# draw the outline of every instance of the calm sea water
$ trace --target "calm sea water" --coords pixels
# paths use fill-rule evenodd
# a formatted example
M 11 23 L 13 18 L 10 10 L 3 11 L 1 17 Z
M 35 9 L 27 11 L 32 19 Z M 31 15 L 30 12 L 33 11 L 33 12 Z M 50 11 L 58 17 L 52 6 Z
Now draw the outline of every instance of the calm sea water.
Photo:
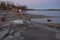
M 60 17 L 60 11 L 27 11 L 28 14 L 35 14 L 40 15 L 51 16 L 59 16 Z M 60 18 L 42 18 L 38 19 L 37 18 L 35 19 L 31 19 L 32 21 L 40 23 L 60 23 Z M 51 21 L 52 22 L 48 22 L 47 19 L 50 19 Z
M 44 15 L 49 16 L 60 16 L 60 11 L 27 11 L 27 13 L 32 14 Z

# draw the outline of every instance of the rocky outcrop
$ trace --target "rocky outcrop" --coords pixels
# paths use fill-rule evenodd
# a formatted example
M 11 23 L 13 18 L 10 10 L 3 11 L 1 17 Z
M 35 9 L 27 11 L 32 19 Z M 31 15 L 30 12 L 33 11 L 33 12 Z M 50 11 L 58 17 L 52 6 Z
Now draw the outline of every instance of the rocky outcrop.
M 31 28 L 24 30 L 24 33 L 23 31 L 22 35 L 25 39 L 26 40 L 56 40 L 55 35 L 55 33 L 51 31 L 44 29 L 40 29 L 36 27 L 37 28 Z
M 23 26 L 25 27 L 21 26 L 23 27 L 18 27 L 14 26 L 13 28 L 13 26 L 5 29 L 5 30 L 0 31 L 0 37 L 1 35 L 0 39 L 7 40 L 57 40 L 55 36 L 57 34 L 53 31 L 45 28 L 44 29 L 45 25 L 44 26 L 42 25 L 41 27 L 37 27 L 37 25 L 32 26 L 32 24 L 30 25 L 33 27 L 28 26 L 28 27 Z
M 57 40 L 55 36 L 56 33 L 55 32 L 56 31 L 55 29 L 54 30 L 50 28 L 45 27 L 45 25 L 42 25 L 42 26 L 41 25 L 37 25 L 37 23 L 32 22 L 30 23 L 30 21 L 27 21 L 27 23 L 23 25 L 19 25 L 19 26 L 18 25 L 17 26 L 15 24 L 12 24 L 9 22 L 9 23 L 6 22 L 1 24 L 0 28 L 3 28 L 2 31 L 0 31 L 0 40 L 4 39 L 3 40 Z M 8 17 L 7 19 L 9 20 L 14 20 L 17 19 L 18 17 L 23 15 L 23 17 L 24 19 L 30 20 L 31 18 L 36 18 L 39 17 L 39 18 L 42 18 L 42 17 L 45 18 L 46 17 L 41 15 L 41 16 L 40 15 L 39 16 L 38 15 L 22 14 L 22 15 L 19 15 L 19 14 L 15 14 L 15 15 L 14 14 L 13 15 L 10 15 L 10 16 L 9 15 L 7 16 Z M 6 27 L 6 29 L 5 30 L 3 30 Z M 9 17 L 8 17 L 9 16 Z M 8 18 L 9 18 L 9 19 Z M 0 23 L 1 23 L 1 22 Z M 45 27 L 45 28 L 44 28 Z M 53 30 L 53 31 L 52 30 Z M 55 31 L 54 31 L 55 30 Z

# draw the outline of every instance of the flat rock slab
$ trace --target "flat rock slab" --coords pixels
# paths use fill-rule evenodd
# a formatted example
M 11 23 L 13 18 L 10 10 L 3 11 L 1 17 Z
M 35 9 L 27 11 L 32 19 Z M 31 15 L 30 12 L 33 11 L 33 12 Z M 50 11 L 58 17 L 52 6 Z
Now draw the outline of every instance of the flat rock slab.
M 23 40 L 19 38 L 14 36 L 8 36 L 4 39 L 2 40 Z
M 55 37 L 60 40 L 60 29 L 56 31 L 56 33 Z
M 9 32 L 9 28 L 1 32 L 0 33 L 0 40 L 3 38 L 5 37 L 3 36 L 6 36 Z
M 56 33 L 49 30 L 44 29 L 40 28 L 28 28 L 25 30 L 24 31 L 21 35 L 23 36 L 25 40 L 56 40 L 55 35 Z

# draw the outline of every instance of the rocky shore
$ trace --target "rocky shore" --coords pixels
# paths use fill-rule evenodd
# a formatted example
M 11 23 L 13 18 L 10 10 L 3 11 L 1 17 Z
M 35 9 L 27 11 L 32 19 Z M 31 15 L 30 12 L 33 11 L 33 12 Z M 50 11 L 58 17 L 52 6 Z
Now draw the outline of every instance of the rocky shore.
M 6 21 L 2 22 L 0 22 L 0 40 L 60 40 L 60 35 L 59 37 L 60 34 L 58 35 L 59 32 L 57 28 L 53 28 L 49 26 L 51 25 L 44 24 L 42 24 L 36 23 L 31 21 L 30 18 L 39 18 L 37 17 L 41 18 L 44 17 L 44 18 L 48 16 L 41 16 L 43 15 L 36 16 L 38 15 L 25 14 L 21 14 L 17 13 L 19 14 L 8 14 L 6 17 Z M 16 25 L 9 22 L 9 21 L 14 20 L 18 19 L 16 20 L 21 19 L 25 19 L 31 23 L 24 24 L 22 25 L 20 24 L 21 25 Z
M 44 25 L 39 25 L 35 23 L 33 23 L 26 25 L 22 24 L 24 25 L 20 25 L 16 26 L 18 25 L 13 25 L 9 23 L 8 22 L 6 26 L 6 24 L 1 26 L 0 29 L 0 40 L 58 40 L 56 37 L 56 30 L 58 29 L 51 29 L 53 28 L 49 29 L 47 29 L 51 27 Z M 8 26 L 9 25 L 11 26 Z M 54 30 L 54 31 L 53 32 L 53 30 Z

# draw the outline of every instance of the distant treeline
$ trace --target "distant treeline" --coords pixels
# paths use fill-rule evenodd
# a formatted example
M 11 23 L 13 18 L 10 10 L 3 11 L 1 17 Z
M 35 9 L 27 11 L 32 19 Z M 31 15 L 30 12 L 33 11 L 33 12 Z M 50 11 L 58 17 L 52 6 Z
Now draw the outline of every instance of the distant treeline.
M 1 1 L 0 4 L 0 10 L 10 10 L 14 8 L 17 9 L 25 10 L 32 11 L 60 11 L 60 9 L 28 9 L 26 5 L 21 6 L 21 5 L 16 6 L 18 5 L 16 5 L 12 2 L 6 1 L 8 2 Z
M 60 9 L 49 9 L 47 10 L 54 11 L 60 11 Z
M 26 10 L 33 11 L 60 11 L 60 9 L 28 9 Z
M 23 5 L 25 6 L 17 5 L 19 6 L 12 4 L 14 3 L 12 3 L 1 1 L 0 4 L 0 10 L 12 10 L 10 9 L 15 8 L 25 10 L 27 9 L 27 6 Z

